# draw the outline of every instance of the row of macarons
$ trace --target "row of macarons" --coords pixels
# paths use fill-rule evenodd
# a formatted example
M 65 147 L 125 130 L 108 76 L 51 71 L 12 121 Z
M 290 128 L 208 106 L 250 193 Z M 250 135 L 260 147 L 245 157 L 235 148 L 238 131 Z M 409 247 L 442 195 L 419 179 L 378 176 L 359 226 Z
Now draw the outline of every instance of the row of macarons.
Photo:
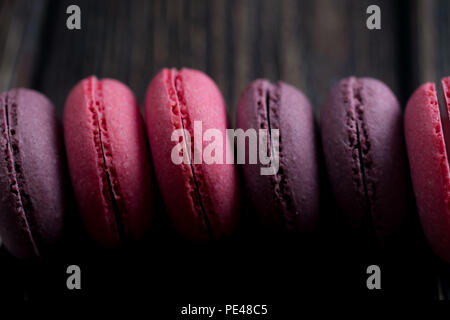
M 322 151 L 335 200 L 353 228 L 373 235 L 381 243 L 385 243 L 403 228 L 407 209 L 408 167 L 411 175 L 419 214 L 428 240 L 435 252 L 450 263 L 450 176 L 445 137 L 450 129 L 447 108 L 450 104 L 450 78 L 443 78 L 444 106 L 440 111 L 435 84 L 427 83 L 419 87 L 410 98 L 404 115 L 392 91 L 383 83 L 375 79 L 350 77 L 341 80 L 330 91 L 321 110 L 321 149 L 313 111 L 307 97 L 297 89 L 283 82 L 273 83 L 263 79 L 255 80 L 241 93 L 236 114 L 236 128 L 246 129 L 279 129 L 279 169 L 275 175 L 260 175 L 261 164 L 245 164 L 238 166 L 232 164 L 174 163 L 170 157 L 175 143 L 172 138 L 173 131 L 182 128 L 193 135 L 193 123 L 200 120 L 204 129 L 213 128 L 224 133 L 229 126 L 224 100 L 214 81 L 202 72 L 190 69 L 163 69 L 153 78 L 147 90 L 145 101 L 145 120 L 141 115 L 136 99 L 127 86 L 113 79 L 98 79 L 94 76 L 81 80 L 71 91 L 66 99 L 62 127 L 51 103 L 44 95 L 30 89 L 13 89 L 0 95 L 0 141 L 2 156 L 0 160 L 0 235 L 7 249 L 18 258 L 30 258 L 44 256 L 64 234 L 69 191 L 74 193 L 79 213 L 90 236 L 103 248 L 114 248 L 143 239 L 151 228 L 155 199 L 155 180 L 173 227 L 189 241 L 202 242 L 229 238 L 239 224 L 242 202 L 246 197 L 253 208 L 258 225 L 265 231 L 275 234 L 294 234 L 315 230 L 320 210 L 319 156 Z

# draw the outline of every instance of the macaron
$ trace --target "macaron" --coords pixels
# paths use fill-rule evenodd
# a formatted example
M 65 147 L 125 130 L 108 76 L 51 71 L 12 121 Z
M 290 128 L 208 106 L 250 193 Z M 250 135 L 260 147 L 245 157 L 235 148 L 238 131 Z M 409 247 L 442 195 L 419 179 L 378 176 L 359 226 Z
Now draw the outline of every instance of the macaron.
M 65 168 L 65 157 L 63 141 L 62 128 L 52 103 L 43 95 L 35 91 L 27 89 L 13 89 L 0 95 L 0 146 L 2 154 L 0 158 L 0 235 L 6 248 L 15 256 L 22 259 L 42 258 L 53 248 L 62 237 L 64 229 L 64 215 L 67 198 L 65 191 L 68 181 Z
M 321 127 L 324 158 L 335 199 L 351 227 L 375 243 L 383 246 L 400 232 L 404 224 L 406 209 L 407 179 L 407 163 L 404 144 L 402 113 L 396 98 L 390 89 L 383 83 L 375 79 L 350 77 L 342 80 L 332 88 L 325 101 L 321 114 Z
M 435 83 L 426 83 L 420 86 L 412 95 L 407 104 L 404 117 L 406 142 L 409 159 L 411 176 L 418 210 L 422 225 L 429 244 L 436 254 L 450 264 L 450 188 L 449 151 L 450 142 L 449 137 L 450 131 L 448 110 L 450 105 L 450 76 L 441 80 L 442 96 L 439 95 Z
M 257 135 L 258 143 L 258 157 L 261 152 L 261 140 L 265 135 L 268 142 L 262 142 L 269 147 L 263 153 L 274 156 L 272 163 L 263 163 L 259 157 L 256 161 L 251 161 L 251 152 L 256 153 L 256 147 L 245 149 L 246 155 L 242 169 L 249 201 L 258 218 L 259 225 L 266 231 L 281 234 L 289 234 L 313 230 L 317 223 L 319 212 L 319 173 L 316 128 L 313 110 L 306 96 L 294 87 L 282 82 L 272 83 L 264 79 L 258 79 L 249 85 L 241 94 L 238 104 L 236 118 L 237 128 L 249 133 L 253 132 Z M 262 168 L 272 167 L 274 172 L 263 173 Z M 260 129 L 264 130 L 261 135 Z
M 127 86 L 113 79 L 100 79 L 92 76 L 80 81 L 71 91 L 65 103 L 64 118 L 64 135 L 70 174 L 78 208 L 87 231 L 100 246 L 107 249 L 119 248 L 143 239 L 151 226 L 153 207 L 153 192 L 151 180 L 151 165 L 144 123 L 135 97 Z
M 239 201 L 237 166 L 225 160 L 225 150 L 230 144 L 226 131 L 228 124 L 224 100 L 214 81 L 200 71 L 184 68 L 180 70 L 172 69 L 164 69 L 155 76 L 147 89 L 145 106 L 146 122 L 155 172 L 161 194 L 168 214 L 175 228 L 181 236 L 193 242 L 208 242 L 226 239 L 232 235 L 237 225 Z M 223 154 L 213 161 L 208 161 L 204 156 L 213 139 L 207 137 L 209 131 L 217 134 L 218 152 Z M 186 161 L 176 160 L 181 154 Z

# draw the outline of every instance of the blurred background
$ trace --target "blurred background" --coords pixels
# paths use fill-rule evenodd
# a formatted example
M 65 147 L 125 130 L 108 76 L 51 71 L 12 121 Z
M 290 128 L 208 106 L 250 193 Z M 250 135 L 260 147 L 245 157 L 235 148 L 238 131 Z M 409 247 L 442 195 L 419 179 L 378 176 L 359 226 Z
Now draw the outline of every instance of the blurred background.
M 261 77 L 288 82 L 300 89 L 310 98 L 317 116 L 329 88 L 343 77 L 351 75 L 379 78 L 390 87 L 404 107 L 413 90 L 424 81 L 433 81 L 450 74 L 450 2 L 419 0 L 339 0 L 158 0 L 106 1 L 0 0 L 0 92 L 15 87 L 28 87 L 41 91 L 52 100 L 61 116 L 68 91 L 81 79 L 89 75 L 115 78 L 129 85 L 142 105 L 149 81 L 163 67 L 187 67 L 203 70 L 216 81 L 226 100 L 230 117 L 234 121 L 234 112 L 239 94 L 252 80 Z M 346 236 L 332 216 L 318 234 L 320 240 L 305 253 L 296 247 L 280 252 L 276 244 L 248 253 L 245 246 L 218 252 L 213 259 L 202 252 L 183 253 L 178 244 L 172 246 L 166 242 L 155 242 L 151 252 L 157 263 L 136 260 L 124 267 L 125 263 L 108 273 L 110 257 L 82 263 L 88 270 L 87 292 L 104 293 L 111 288 L 108 281 L 120 270 L 122 287 L 156 288 L 162 300 L 168 297 L 186 303 L 186 296 L 192 300 L 192 287 L 202 291 L 195 299 L 216 295 L 235 298 L 249 303 L 249 297 L 259 297 L 266 301 L 278 297 L 285 287 L 296 286 L 298 295 L 289 299 L 301 297 L 318 298 L 373 297 L 377 299 L 386 295 L 391 298 L 448 299 L 450 278 L 448 268 L 432 254 L 423 238 L 412 198 L 410 230 L 402 245 L 392 250 L 391 257 L 385 265 L 387 269 L 383 293 L 366 293 L 364 265 L 386 262 L 370 252 L 345 251 L 353 239 L 341 240 Z M 18 263 L 2 251 L 0 259 L 0 285 L 14 290 L 16 296 L 26 299 L 46 299 L 39 288 L 48 284 L 52 296 L 73 295 L 65 290 L 65 268 L 53 267 L 46 271 L 45 281 L 39 282 L 40 273 Z M 81 30 L 66 29 L 67 6 L 77 4 L 81 10 Z M 367 6 L 377 4 L 381 10 L 381 30 L 366 29 Z M 325 209 L 331 217 L 335 211 L 332 201 L 327 199 Z M 218 294 L 212 286 L 218 283 L 226 290 Z M 69 255 L 70 263 L 80 261 Z M 275 260 L 279 266 L 268 268 Z M 174 292 L 178 292 L 178 300 L 173 297 Z M 196 281 L 203 276 L 204 282 Z

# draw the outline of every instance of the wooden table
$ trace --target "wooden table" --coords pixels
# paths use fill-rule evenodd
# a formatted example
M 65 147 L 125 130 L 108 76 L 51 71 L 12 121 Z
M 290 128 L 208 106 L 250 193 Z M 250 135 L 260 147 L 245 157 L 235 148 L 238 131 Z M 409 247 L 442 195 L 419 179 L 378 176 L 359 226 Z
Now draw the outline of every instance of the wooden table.
M 303 90 L 312 102 L 318 117 L 327 91 L 340 78 L 351 75 L 376 77 L 387 83 L 398 97 L 403 107 L 414 89 L 421 83 L 450 74 L 450 46 L 448 42 L 450 31 L 450 2 L 418 0 L 409 1 L 291 0 L 208 0 L 185 1 L 181 0 L 129 1 L 66 1 L 21 1 L 1 0 L 0 5 L 0 92 L 15 87 L 30 87 L 43 92 L 54 102 L 60 116 L 68 92 L 79 80 L 91 74 L 119 79 L 130 86 L 142 104 L 147 85 L 156 72 L 164 67 L 189 67 L 203 70 L 217 82 L 227 102 L 230 115 L 233 120 L 238 96 L 250 81 L 259 77 L 285 81 Z M 418 284 L 414 296 L 448 299 L 448 268 L 427 253 L 426 245 L 418 244 L 422 249 L 416 251 L 414 241 L 410 249 L 410 275 L 417 274 Z M 66 25 L 66 7 L 76 3 L 82 10 L 82 30 L 67 30 Z M 366 8 L 371 4 L 379 4 L 382 15 L 382 30 L 368 30 L 366 26 Z M 6 268 L 15 268 L 15 262 L 9 261 Z

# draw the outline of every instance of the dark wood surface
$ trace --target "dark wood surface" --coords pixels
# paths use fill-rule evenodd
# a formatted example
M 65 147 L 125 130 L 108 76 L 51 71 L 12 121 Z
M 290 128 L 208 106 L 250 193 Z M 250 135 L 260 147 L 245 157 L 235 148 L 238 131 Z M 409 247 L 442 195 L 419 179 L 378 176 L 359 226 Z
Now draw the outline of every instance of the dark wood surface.
M 449 4 L 445 1 L 376 1 L 382 12 L 382 30 L 368 30 L 365 26 L 367 16 L 365 10 L 372 1 L 292 0 L 243 0 L 185 1 L 181 0 L 157 1 L 47 1 L 21 1 L 5 0 L 0 3 L 0 90 L 21 86 L 31 87 L 42 91 L 49 96 L 61 114 L 67 93 L 76 82 L 88 75 L 116 78 L 128 84 L 142 103 L 148 81 L 163 67 L 189 67 L 203 70 L 217 82 L 224 95 L 232 116 L 239 94 L 249 82 L 259 77 L 285 81 L 303 90 L 311 100 L 315 109 L 319 110 L 328 89 L 342 77 L 353 75 L 379 78 L 388 84 L 404 105 L 413 88 L 426 79 L 432 80 L 450 69 L 450 62 L 446 62 L 447 46 Z M 65 25 L 67 17 L 65 10 L 70 3 L 79 5 L 82 12 L 82 30 L 68 30 Z
M 329 88 L 342 77 L 351 75 L 375 77 L 387 83 L 398 97 L 403 107 L 412 92 L 420 83 L 450 74 L 450 47 L 448 43 L 450 32 L 450 2 L 443 0 L 437 1 L 415 0 L 411 1 L 289 0 L 216 0 L 94 1 L 90 0 L 36 1 L 0 0 L 0 92 L 15 87 L 29 87 L 44 92 L 53 102 L 61 116 L 67 93 L 79 80 L 91 74 L 118 79 L 129 85 L 142 104 L 149 80 L 163 67 L 189 67 L 203 70 L 217 82 L 227 102 L 230 116 L 234 120 L 234 112 L 239 95 L 249 82 L 259 77 L 285 81 L 301 89 L 310 99 L 319 118 L 321 105 Z M 432 259 L 430 263 L 419 264 L 412 270 L 427 274 L 419 287 L 431 290 L 429 294 L 417 293 L 421 296 L 446 298 L 449 279 L 445 266 Z M 366 27 L 366 7 L 371 4 L 379 4 L 382 12 L 382 30 L 369 31 Z M 77 31 L 66 29 L 66 7 L 71 4 L 79 4 L 82 14 L 82 29 Z
M 328 88 L 342 77 L 352 75 L 376 77 L 386 82 L 400 98 L 403 103 L 411 88 L 404 82 L 410 67 L 415 66 L 405 48 L 405 25 L 412 2 L 404 1 L 378 1 L 382 11 L 382 30 L 369 31 L 365 26 L 367 16 L 365 10 L 371 1 L 290 0 L 274 1 L 269 0 L 155 1 L 6 1 L 0 3 L 1 25 L 0 43 L 4 49 L 0 51 L 1 75 L 0 91 L 15 86 L 30 86 L 46 93 L 61 112 L 67 92 L 77 81 L 90 74 L 116 78 L 128 84 L 142 103 L 148 82 L 161 68 L 169 66 L 198 68 L 205 71 L 217 82 L 228 104 L 230 111 L 234 110 L 239 94 L 251 80 L 261 77 L 288 82 L 303 90 L 318 111 Z M 82 31 L 71 31 L 64 26 L 67 18 L 65 11 L 69 4 L 78 4 L 82 12 Z

